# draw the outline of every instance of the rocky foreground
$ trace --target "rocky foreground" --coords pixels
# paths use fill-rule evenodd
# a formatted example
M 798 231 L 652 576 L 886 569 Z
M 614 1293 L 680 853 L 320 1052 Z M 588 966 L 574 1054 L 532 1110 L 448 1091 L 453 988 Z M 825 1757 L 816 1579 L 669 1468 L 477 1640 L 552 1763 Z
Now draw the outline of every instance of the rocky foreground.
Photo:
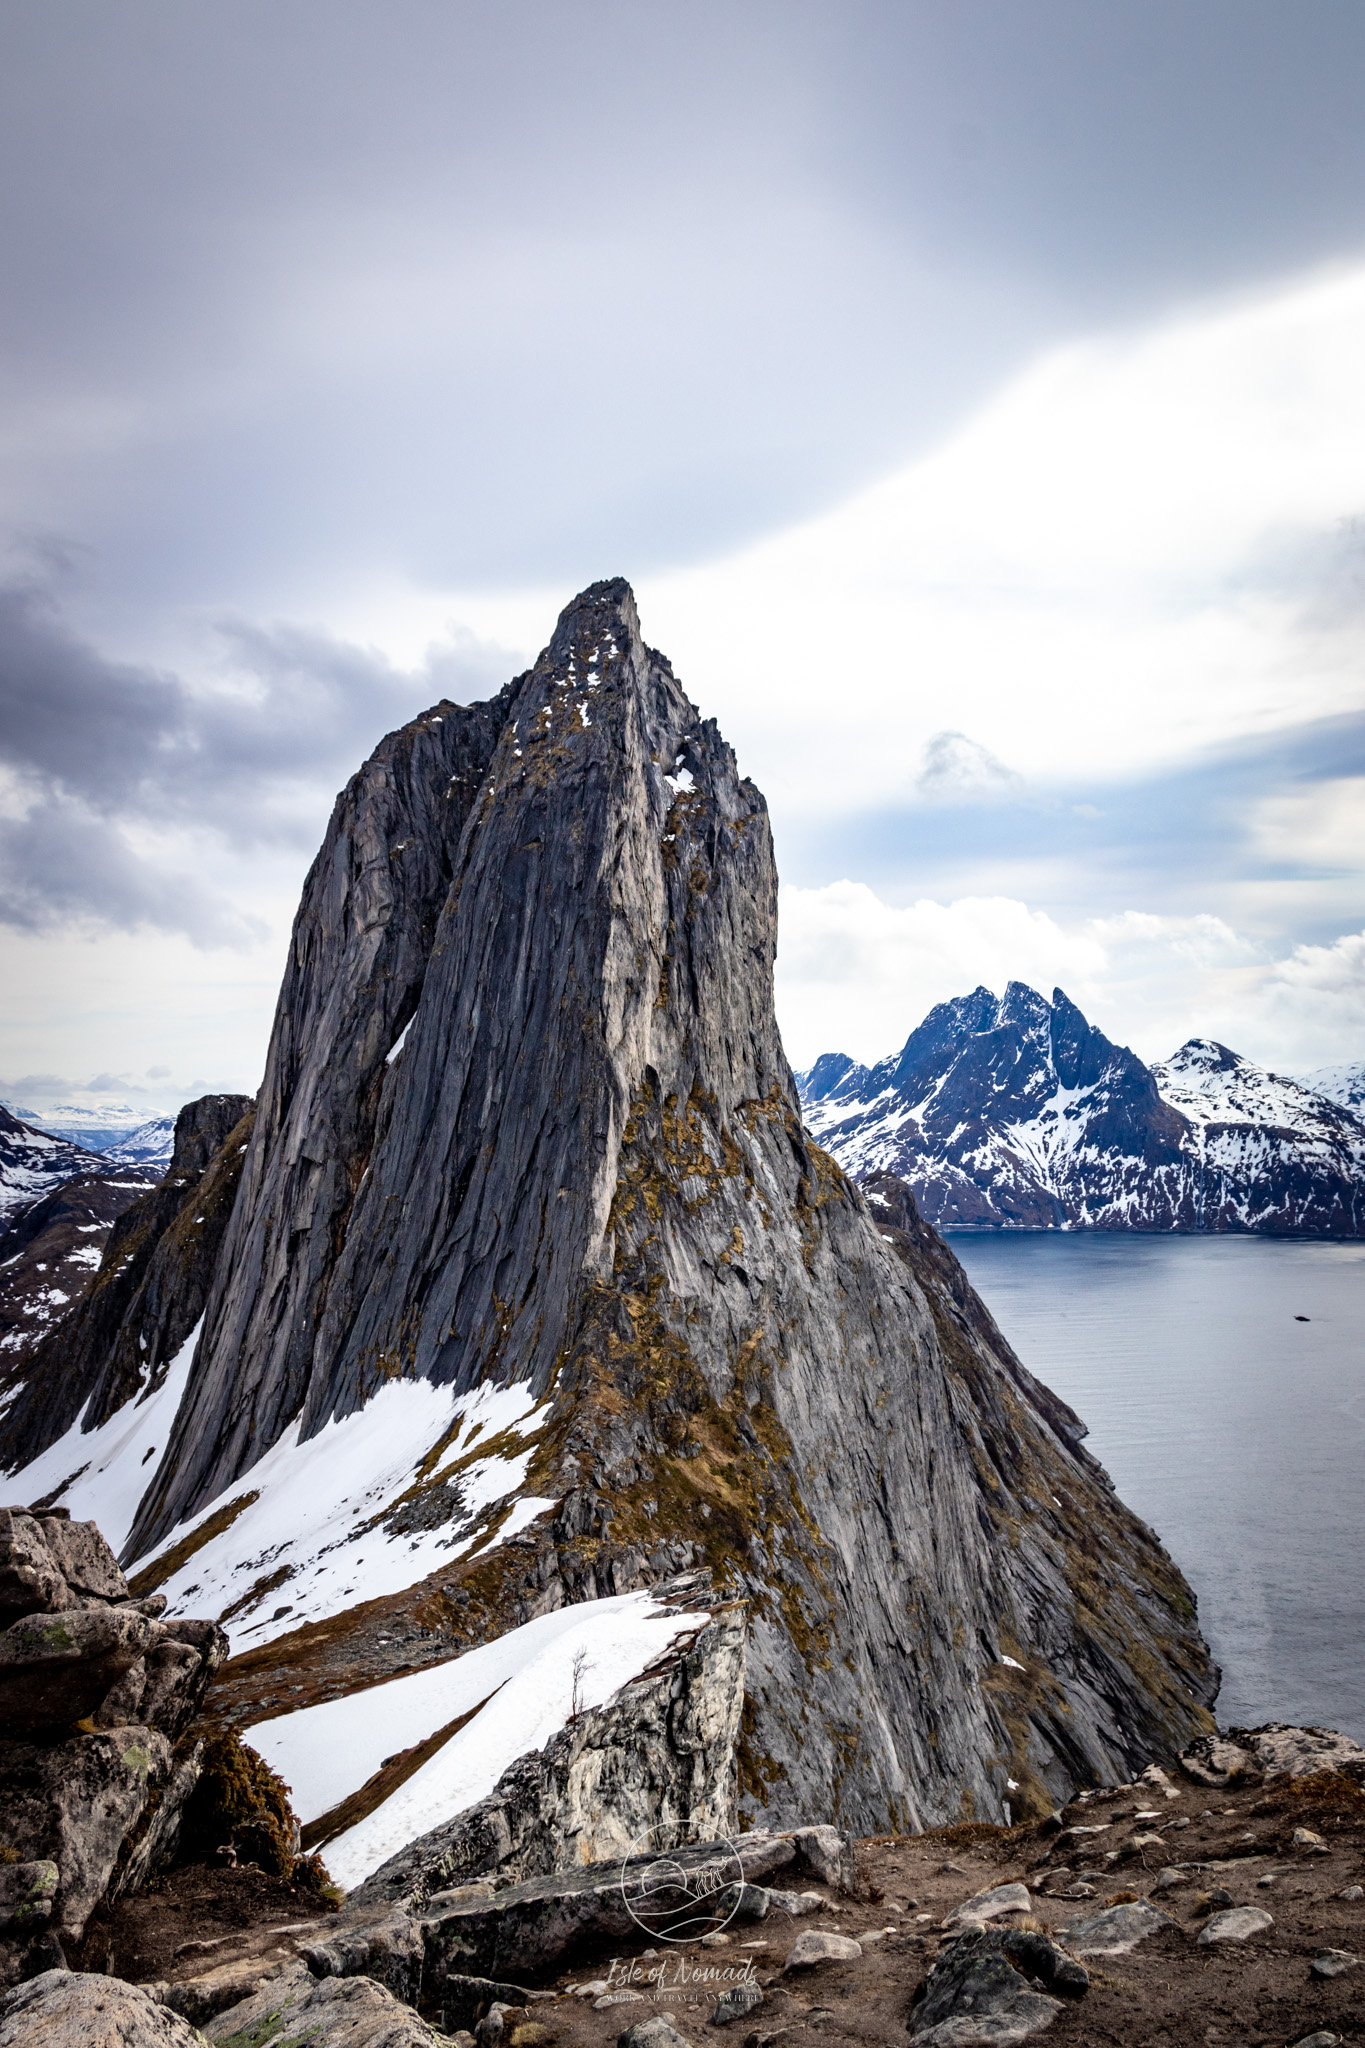
M 849 1843 L 825 1827 L 679 1850 L 662 1885 L 657 1861 L 599 1865 L 500 1888 L 482 1885 L 301 1919 L 284 1891 L 258 1925 L 242 1927 L 223 1872 L 183 1870 L 118 1906 L 105 1934 L 122 1978 L 50 1969 L 0 1999 L 0 2045 L 120 2042 L 122 2048 L 249 2048 L 304 2041 L 330 2048 L 427 2048 L 448 2037 L 468 2048 L 671 2048 L 724 2035 L 751 2048 L 782 2040 L 948 2048 L 1031 2039 L 1144 2048 L 1202 2048 L 1208 2043 L 1328 2045 L 1365 2035 L 1365 1750 L 1322 1731 L 1272 1728 L 1226 1740 L 1205 1739 L 1168 1771 L 1151 1767 L 1135 1784 L 1089 1793 L 1043 1823 L 1010 1830 L 981 1824 Z

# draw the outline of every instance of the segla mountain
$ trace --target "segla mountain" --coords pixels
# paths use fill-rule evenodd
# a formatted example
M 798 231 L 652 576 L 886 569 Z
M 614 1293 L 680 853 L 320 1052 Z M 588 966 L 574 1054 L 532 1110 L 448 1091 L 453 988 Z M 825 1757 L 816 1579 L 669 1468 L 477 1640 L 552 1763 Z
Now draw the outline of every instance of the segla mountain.
M 1025 984 L 1011 981 L 1001 999 L 985 988 L 935 1007 L 900 1050 L 869 1069 L 840 1054 L 825 1054 L 798 1079 L 807 1127 L 854 1177 L 889 1171 L 909 1183 L 921 1212 L 936 1226 L 1245 1231 L 1347 1237 L 1365 1233 L 1365 1123 L 1357 1109 L 1303 1082 L 1270 1073 L 1211 1039 L 1191 1038 L 1170 1060 L 1149 1069 L 1131 1050 L 1112 1044 L 1058 988 L 1050 1004 Z
M 684 1586 L 705 1672 L 667 1711 L 679 1753 L 736 1726 L 739 1810 L 777 1822 L 831 1818 L 858 1830 L 1052 1808 L 1075 1783 L 1121 1779 L 1205 1729 L 1216 1682 L 1181 1575 L 1083 1448 L 1083 1424 L 1027 1374 L 894 1177 L 869 1197 L 807 1136 L 772 1012 L 777 881 L 765 802 L 640 631 L 629 586 L 608 581 L 573 601 L 534 667 L 483 705 L 442 704 L 384 740 L 342 794 L 303 893 L 254 1122 L 226 1140 L 246 1152 L 197 1331 L 176 1349 L 162 1336 L 170 1295 L 128 1302 L 118 1358 L 156 1357 L 137 1389 L 46 1425 L 30 1406 L 15 1488 L 114 1524 L 137 1592 L 164 1591 L 173 1611 L 221 1615 L 236 1653 L 211 1694 L 217 1712 L 316 1779 L 305 1841 L 344 1843 L 349 1883 L 393 1850 L 394 1772 L 416 1770 L 430 1827 L 493 1795 L 495 1775 L 450 1767 L 534 1701 L 536 1744 L 652 1663 L 683 1626 L 654 1593 Z

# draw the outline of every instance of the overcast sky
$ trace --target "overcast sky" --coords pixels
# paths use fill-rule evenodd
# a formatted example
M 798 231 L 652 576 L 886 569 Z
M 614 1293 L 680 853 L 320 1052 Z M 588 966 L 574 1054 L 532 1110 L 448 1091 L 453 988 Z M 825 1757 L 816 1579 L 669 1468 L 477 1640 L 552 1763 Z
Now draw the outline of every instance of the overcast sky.
M 565 599 L 604 574 L 633 579 L 647 628 L 771 800 L 784 885 L 779 1006 L 791 1056 L 888 1051 L 933 1002 L 982 982 L 1060 983 L 1112 1034 L 1154 1058 L 1201 1031 L 1290 1072 L 1365 1054 L 1365 20 L 1359 0 L 755 0 L 461 5 L 458 0 L 0 0 L 0 973 L 0 1094 L 31 1107 L 114 1096 L 153 1110 L 210 1087 L 255 1089 L 296 895 L 336 790 L 384 732 L 440 695 L 485 696 L 536 653 Z

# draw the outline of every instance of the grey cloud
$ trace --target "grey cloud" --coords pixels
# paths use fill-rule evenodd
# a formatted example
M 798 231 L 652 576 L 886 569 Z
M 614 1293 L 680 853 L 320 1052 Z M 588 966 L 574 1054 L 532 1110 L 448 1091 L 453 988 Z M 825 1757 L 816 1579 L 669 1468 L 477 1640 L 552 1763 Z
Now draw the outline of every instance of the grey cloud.
M 386 563 L 448 588 L 491 577 L 579 584 L 617 562 L 631 572 L 706 553 L 812 509 L 921 449 L 1040 345 L 1222 285 L 1240 286 L 1365 244 L 1365 133 L 1356 104 L 1365 17 L 1355 0 L 1106 0 L 846 0 L 698 0 L 683 10 L 604 0 L 390 0 L 239 0 L 232 7 L 166 8 L 162 0 L 55 0 L 8 10 L 0 93 L 5 402 L 11 516 L 46 519 L 97 543 L 108 582 L 146 602 L 173 592 L 249 603 L 280 576 Z
M 240 855 L 271 848 L 310 852 L 319 835 L 333 794 L 382 734 L 442 694 L 486 695 L 512 673 L 512 657 L 466 638 L 438 651 L 428 669 L 404 676 L 374 653 L 301 631 L 227 623 L 219 629 L 224 668 L 216 688 L 192 687 L 179 677 L 107 660 L 65 627 L 48 590 L 31 581 L 0 590 L 0 759 L 12 773 L 17 800 L 0 823 L 0 921 L 30 932 L 70 926 L 130 930 L 142 925 L 185 933 L 200 945 L 247 946 L 265 933 L 263 923 L 239 909 L 220 883 L 223 850 Z M 199 863 L 143 851 L 136 838 L 169 830 L 216 840 L 220 851 Z

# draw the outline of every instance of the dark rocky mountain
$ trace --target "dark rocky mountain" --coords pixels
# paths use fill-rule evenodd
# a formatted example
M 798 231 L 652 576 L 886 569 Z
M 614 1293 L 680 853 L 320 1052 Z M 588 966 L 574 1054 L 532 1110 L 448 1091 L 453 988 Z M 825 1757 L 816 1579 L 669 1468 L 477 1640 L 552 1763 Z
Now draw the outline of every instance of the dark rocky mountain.
M 0 1230 L 11 1223 L 24 1211 L 65 1182 L 82 1175 L 101 1172 L 105 1166 L 97 1152 L 24 1121 L 0 1105 Z
M 97 1273 L 107 1238 L 117 1218 L 155 1183 L 144 1168 L 134 1167 L 76 1176 L 18 1212 L 0 1236 L 0 1388 L 10 1384 L 41 1338 L 70 1312 L 73 1303 L 83 1295 Z
M 391 1759 L 393 1717 L 414 1686 L 498 1652 L 497 1705 L 481 1696 L 402 1737 L 430 1770 L 514 1715 L 517 1642 L 536 1646 L 536 1697 L 571 1693 L 546 1626 L 578 1602 L 605 1603 L 593 1654 L 605 1664 L 637 1623 L 646 1668 L 645 1589 L 695 1568 L 750 1611 L 739 1770 L 742 1813 L 875 1827 L 1051 1807 L 1077 1782 L 1123 1778 L 1204 1728 L 1216 1683 L 1181 1576 L 1083 1449 L 1081 1423 L 1020 1368 L 948 1251 L 888 1183 L 876 1208 L 806 1132 L 773 1015 L 777 879 L 764 800 L 640 631 L 629 588 L 596 584 L 567 608 L 537 665 L 484 705 L 442 704 L 385 740 L 343 793 L 303 893 L 255 1122 L 197 1340 L 159 1390 L 131 1376 L 141 1309 L 126 1301 L 95 1403 L 62 1437 L 39 1392 L 20 1413 L 25 1463 L 10 1486 L 82 1510 L 81 1429 L 112 1459 L 152 1458 L 124 1556 L 140 1592 L 162 1586 L 174 1612 L 219 1610 L 239 1650 L 219 1696 L 307 1766 L 348 1753 L 336 1734 L 357 1687 L 388 1680 L 385 1714 L 355 1725 L 361 1779 Z M 355 1789 L 332 1772 L 313 1805 L 330 1812 Z M 1073 1060 L 1087 1072 L 1099 1054 L 1080 1026 Z M 1118 1119 L 1146 1083 L 1115 1081 Z
M 899 1051 L 868 1069 L 839 1054 L 825 1054 L 799 1080 L 807 1126 L 857 1180 L 884 1170 L 907 1180 L 923 1213 L 935 1226 L 1258 1231 L 1357 1237 L 1365 1227 L 1365 1120 L 1298 1082 L 1274 1075 L 1211 1040 L 1192 1039 L 1170 1060 L 1152 1069 L 1090 1024 L 1059 988 L 1050 1003 L 1024 984 L 1012 981 L 999 999 L 985 987 L 934 1008 Z
M 234 1095 L 209 1095 L 185 1106 L 177 1117 L 172 1165 L 165 1179 L 148 1190 L 144 1178 L 118 1210 L 97 1265 L 75 1306 L 34 1345 L 24 1367 L 21 1390 L 0 1419 L 0 1457 L 8 1468 L 22 1467 L 72 1429 L 78 1418 L 89 1433 L 131 1400 L 156 1388 L 199 1319 L 235 1196 L 252 1121 L 251 1099 Z M 29 1249 L 38 1250 L 67 1207 L 99 1203 L 120 1182 L 74 1182 L 49 1199 L 55 1218 Z

